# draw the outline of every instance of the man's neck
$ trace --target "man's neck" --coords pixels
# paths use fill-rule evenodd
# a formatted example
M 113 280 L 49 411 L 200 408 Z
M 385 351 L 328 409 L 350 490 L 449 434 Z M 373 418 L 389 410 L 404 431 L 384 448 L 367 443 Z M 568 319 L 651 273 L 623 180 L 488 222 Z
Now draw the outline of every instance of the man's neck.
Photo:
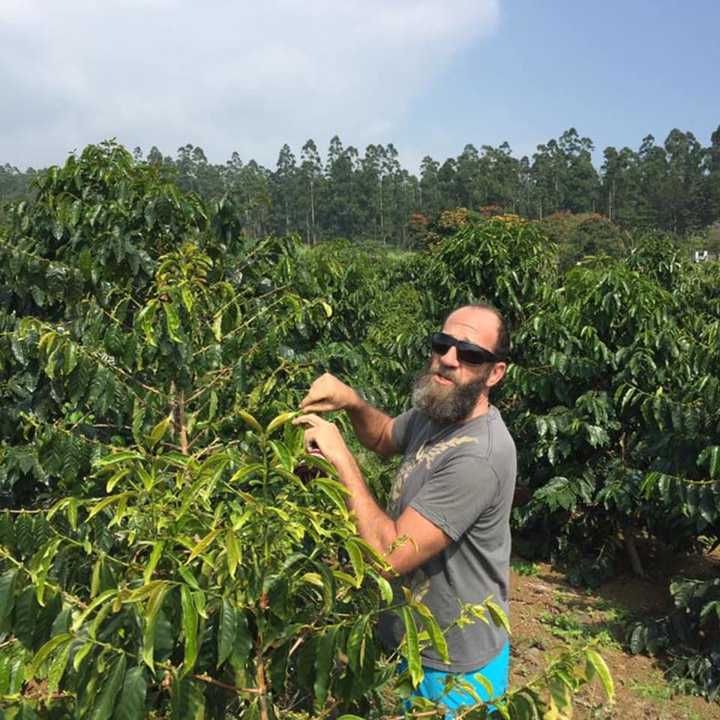
M 485 415 L 489 412 L 491 406 L 487 395 L 481 395 L 476 404 L 473 410 L 467 418 L 466 421 L 469 421 L 478 417 Z

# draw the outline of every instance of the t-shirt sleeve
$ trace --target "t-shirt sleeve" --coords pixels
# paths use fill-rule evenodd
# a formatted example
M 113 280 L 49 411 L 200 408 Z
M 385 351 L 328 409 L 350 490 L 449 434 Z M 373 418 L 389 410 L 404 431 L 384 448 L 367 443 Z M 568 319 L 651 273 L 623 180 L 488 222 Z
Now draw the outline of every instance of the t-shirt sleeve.
M 439 466 L 410 503 L 410 506 L 439 528 L 454 541 L 458 541 L 482 513 L 496 502 L 499 488 L 499 479 L 487 461 L 481 458 L 464 455 L 458 455 L 450 458 Z
M 404 453 L 407 447 L 409 440 L 412 435 L 412 430 L 417 414 L 416 410 L 412 409 L 394 418 L 392 433 L 392 440 L 395 447 L 400 453 Z

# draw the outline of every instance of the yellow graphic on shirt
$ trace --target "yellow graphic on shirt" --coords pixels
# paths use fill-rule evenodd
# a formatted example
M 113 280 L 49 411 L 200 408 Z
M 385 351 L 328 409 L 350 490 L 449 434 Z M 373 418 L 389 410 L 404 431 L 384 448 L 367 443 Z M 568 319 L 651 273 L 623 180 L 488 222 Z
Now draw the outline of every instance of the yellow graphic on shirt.
M 389 509 L 392 517 L 397 518 L 398 504 L 403 492 L 407 479 L 415 469 L 422 465 L 426 468 L 430 467 L 435 460 L 449 449 L 468 443 L 474 443 L 479 442 L 477 438 L 469 436 L 459 436 L 427 448 L 423 444 L 413 456 L 404 460 L 398 472 L 391 489 L 389 500 Z

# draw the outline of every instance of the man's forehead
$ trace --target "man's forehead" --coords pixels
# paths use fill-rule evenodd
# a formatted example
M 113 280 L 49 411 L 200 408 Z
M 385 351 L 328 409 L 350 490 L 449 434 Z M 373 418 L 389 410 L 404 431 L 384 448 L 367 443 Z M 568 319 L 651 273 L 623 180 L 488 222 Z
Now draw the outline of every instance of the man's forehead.
M 469 322 L 466 320 L 461 320 L 452 316 L 447 318 L 447 323 L 450 324 L 462 326 L 471 329 L 476 330 L 480 328 L 481 324 L 477 318 L 475 322 Z
M 456 333 L 462 330 L 469 335 L 481 335 L 486 336 L 491 333 L 494 341 L 499 327 L 499 321 L 496 315 L 491 311 L 484 308 L 460 308 L 449 315 L 445 323 L 445 328 L 454 328 Z

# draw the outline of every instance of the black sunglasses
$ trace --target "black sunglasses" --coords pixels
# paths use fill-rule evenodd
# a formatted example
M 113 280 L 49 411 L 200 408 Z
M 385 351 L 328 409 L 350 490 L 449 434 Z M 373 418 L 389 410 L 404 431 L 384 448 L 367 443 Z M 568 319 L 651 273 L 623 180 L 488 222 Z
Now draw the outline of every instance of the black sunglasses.
M 459 360 L 469 364 L 481 364 L 489 362 L 499 362 L 506 359 L 482 347 L 469 342 L 459 340 L 452 336 L 442 332 L 436 333 L 431 336 L 431 347 L 433 352 L 443 357 L 449 351 L 451 347 L 455 347 L 457 351 L 457 356 Z

